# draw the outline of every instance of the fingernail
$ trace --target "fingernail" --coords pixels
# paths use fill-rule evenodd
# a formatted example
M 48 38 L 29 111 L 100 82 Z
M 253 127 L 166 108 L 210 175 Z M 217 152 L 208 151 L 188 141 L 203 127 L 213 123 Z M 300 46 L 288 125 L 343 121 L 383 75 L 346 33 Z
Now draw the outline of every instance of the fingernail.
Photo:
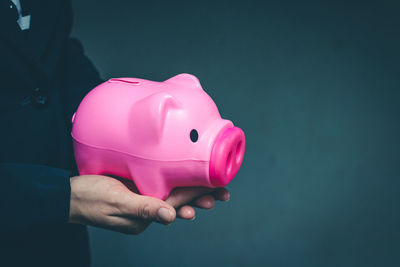
M 213 207 L 213 203 L 210 201 L 205 201 L 203 204 L 205 208 L 209 208 L 209 209 Z
M 223 201 L 227 202 L 228 201 L 230 200 L 230 193 L 229 192 L 223 195 Z
M 194 221 L 196 217 L 195 215 L 191 220 L 190 218 L 190 221 Z
M 163 207 L 158 210 L 157 214 L 161 222 L 170 224 L 173 220 L 174 215 L 172 211 L 166 208 Z

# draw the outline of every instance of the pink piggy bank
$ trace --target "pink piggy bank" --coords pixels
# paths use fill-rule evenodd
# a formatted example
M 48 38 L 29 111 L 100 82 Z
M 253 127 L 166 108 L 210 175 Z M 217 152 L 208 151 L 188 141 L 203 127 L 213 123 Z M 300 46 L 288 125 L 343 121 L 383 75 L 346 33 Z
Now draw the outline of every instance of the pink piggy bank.
M 187 186 L 224 187 L 233 179 L 242 164 L 245 148 L 245 137 L 243 131 L 228 120 L 222 119 L 214 102 L 206 93 L 195 76 L 187 74 L 181 74 L 162 82 L 157 82 L 134 78 L 115 78 L 101 84 L 88 93 L 82 101 L 72 119 L 73 124 L 72 133 L 76 163 L 80 174 L 93 174 L 114 175 L 133 180 L 141 194 L 166 199 L 173 188 Z

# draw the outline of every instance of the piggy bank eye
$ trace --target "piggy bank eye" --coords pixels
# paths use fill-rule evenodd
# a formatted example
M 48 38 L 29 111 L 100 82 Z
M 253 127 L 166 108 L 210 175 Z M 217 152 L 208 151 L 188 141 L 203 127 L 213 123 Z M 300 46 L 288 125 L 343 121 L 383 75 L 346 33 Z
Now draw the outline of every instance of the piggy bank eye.
M 190 138 L 193 143 L 197 142 L 198 138 L 198 133 L 196 129 L 192 129 L 190 133 Z

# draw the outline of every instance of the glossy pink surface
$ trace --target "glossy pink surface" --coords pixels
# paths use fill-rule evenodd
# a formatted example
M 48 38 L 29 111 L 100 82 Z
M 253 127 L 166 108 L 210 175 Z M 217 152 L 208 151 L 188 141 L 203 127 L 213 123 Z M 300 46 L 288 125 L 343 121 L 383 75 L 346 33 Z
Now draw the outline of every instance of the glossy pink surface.
M 230 127 L 225 129 L 217 139 L 213 147 L 210 163 L 210 180 L 213 185 L 217 187 L 224 187 L 232 180 L 239 170 L 243 160 L 244 156 L 245 141 L 245 137 L 243 132 L 240 128 L 236 127 Z
M 222 119 L 214 102 L 205 92 L 195 76 L 187 74 L 181 74 L 162 82 L 157 82 L 133 78 L 125 78 L 111 79 L 93 89 L 82 101 L 72 119 L 73 123 L 72 133 L 76 161 L 80 174 L 110 174 L 133 180 L 141 193 L 163 199 L 167 198 L 172 188 L 180 186 L 198 186 L 215 187 L 224 186 L 230 182 L 239 169 L 243 159 L 245 144 L 243 131 L 233 125 L 231 121 Z M 194 129 L 198 137 L 192 140 L 190 134 Z

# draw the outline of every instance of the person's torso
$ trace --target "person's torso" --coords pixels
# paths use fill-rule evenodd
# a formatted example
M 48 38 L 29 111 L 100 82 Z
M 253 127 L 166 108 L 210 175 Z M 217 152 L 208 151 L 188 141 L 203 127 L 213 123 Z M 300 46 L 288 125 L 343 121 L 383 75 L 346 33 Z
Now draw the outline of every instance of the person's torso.
M 16 13 L 10 6 L 11 1 L 2 0 L 0 4 L 0 146 L 0 162 L 31 163 L 67 169 L 71 167 L 72 148 L 69 131 L 64 119 L 61 90 L 63 78 L 61 64 L 66 42 L 71 25 L 71 14 L 65 12 L 69 7 L 69 1 L 63 0 L 21 0 L 22 16 L 30 15 L 29 29 L 21 30 L 20 26 L 16 21 Z M 17 236 L 3 237 L 0 243 L 3 252 L 8 257 L 0 257 L 1 266 L 59 266 L 89 266 L 89 257 L 87 231 L 84 226 L 64 224 L 49 226 L 34 226 Z
M 1 121 L 0 146 L 2 150 L 0 154 L 0 162 L 12 162 L 42 164 L 57 167 L 63 167 L 63 161 L 67 160 L 63 154 L 67 154 L 65 140 L 69 137 L 65 127 L 65 123 L 62 117 L 63 108 L 60 100 L 61 74 L 59 70 L 59 63 L 63 55 L 64 45 L 69 34 L 70 20 L 67 15 L 67 1 L 57 0 L 21 0 L 22 16 L 30 16 L 29 29 L 22 30 L 16 20 L 17 12 L 15 5 L 11 8 L 10 1 L 1 1 L 0 12 L 0 78 L 0 117 Z

